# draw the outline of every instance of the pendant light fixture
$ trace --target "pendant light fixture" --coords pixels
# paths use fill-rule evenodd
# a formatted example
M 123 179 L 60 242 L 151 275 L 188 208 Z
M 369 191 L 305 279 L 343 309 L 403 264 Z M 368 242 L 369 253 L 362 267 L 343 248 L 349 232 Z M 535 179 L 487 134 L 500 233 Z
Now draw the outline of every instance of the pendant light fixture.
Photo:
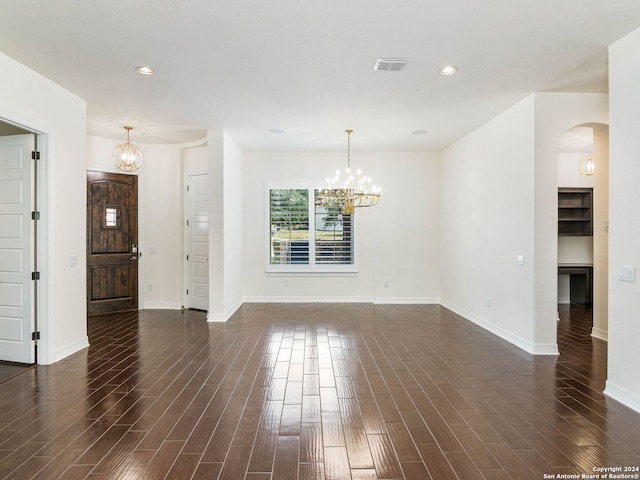
M 380 188 L 372 184 L 372 179 L 363 175 L 361 170 L 357 170 L 355 178 L 351 171 L 350 162 L 350 136 L 353 130 L 345 130 L 348 136 L 347 149 L 347 167 L 344 180 L 340 180 L 340 170 L 337 171 L 333 179 L 327 177 L 325 186 L 319 189 L 318 196 L 318 201 L 321 206 L 328 207 L 340 207 L 343 214 L 355 214 L 355 208 L 364 207 L 371 207 L 377 205 L 380 197 Z
M 124 128 L 127 132 L 127 139 L 126 143 L 120 144 L 114 149 L 113 158 L 114 163 L 117 168 L 125 172 L 133 172 L 138 170 L 142 167 L 143 161 L 143 154 L 141 150 L 130 142 L 130 131 L 134 128 L 130 126 L 124 126 Z

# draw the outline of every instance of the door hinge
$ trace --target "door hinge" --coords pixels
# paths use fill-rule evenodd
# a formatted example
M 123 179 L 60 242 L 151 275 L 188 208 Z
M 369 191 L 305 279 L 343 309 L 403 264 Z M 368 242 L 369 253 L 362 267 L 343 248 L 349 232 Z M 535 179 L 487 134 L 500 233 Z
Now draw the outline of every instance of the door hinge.
M 32 159 L 35 160 L 40 160 L 40 152 L 36 151 L 32 151 Z
M 39 331 L 34 331 L 36 332 L 32 332 L 32 341 L 40 340 L 41 339 L 41 335 Z
M 187 226 L 189 226 L 189 220 L 187 220 L 186 223 Z
M 33 211 L 32 210 L 31 215 L 32 220 L 40 220 L 40 212 L 38 211 Z
M 189 256 L 187 253 L 186 258 L 187 262 L 189 260 Z
M 32 280 L 40 280 L 40 272 L 35 271 L 37 272 L 32 272 L 32 276 L 31 274 Z
M 191 186 L 187 185 L 186 190 L 189 191 L 190 191 L 190 187 Z
M 186 292 L 187 296 L 189 294 L 189 290 L 187 288 Z

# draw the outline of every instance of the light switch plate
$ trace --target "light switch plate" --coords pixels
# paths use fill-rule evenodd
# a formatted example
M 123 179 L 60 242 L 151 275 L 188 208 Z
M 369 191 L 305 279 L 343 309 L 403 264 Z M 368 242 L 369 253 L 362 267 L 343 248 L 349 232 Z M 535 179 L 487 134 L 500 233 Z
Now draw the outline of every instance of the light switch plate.
M 618 273 L 618 277 L 619 281 L 622 281 L 634 283 L 636 282 L 636 268 L 631 266 L 619 266 Z

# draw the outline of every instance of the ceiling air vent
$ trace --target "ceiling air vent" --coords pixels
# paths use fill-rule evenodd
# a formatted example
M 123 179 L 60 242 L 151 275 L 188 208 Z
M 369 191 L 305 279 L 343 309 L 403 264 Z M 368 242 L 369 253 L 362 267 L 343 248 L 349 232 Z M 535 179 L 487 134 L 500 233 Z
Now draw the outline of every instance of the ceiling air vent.
M 402 71 L 409 60 L 406 58 L 378 58 L 374 67 L 374 71 Z

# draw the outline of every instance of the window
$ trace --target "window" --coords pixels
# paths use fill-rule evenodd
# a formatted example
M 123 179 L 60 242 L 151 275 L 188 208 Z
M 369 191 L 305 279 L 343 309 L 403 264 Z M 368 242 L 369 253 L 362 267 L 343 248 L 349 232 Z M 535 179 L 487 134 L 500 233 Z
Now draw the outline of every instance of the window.
M 103 205 L 103 228 L 118 228 L 118 220 L 120 216 L 119 206 L 109 206 Z
M 324 272 L 355 271 L 353 220 L 351 215 L 343 215 L 340 208 L 322 207 L 316 203 L 318 191 L 310 188 L 267 188 L 268 218 L 268 249 L 266 267 L 267 272 Z
M 298 189 L 271 189 L 270 194 L 270 264 L 309 264 L 309 246 L 310 242 L 309 219 L 309 205 L 308 190 Z

